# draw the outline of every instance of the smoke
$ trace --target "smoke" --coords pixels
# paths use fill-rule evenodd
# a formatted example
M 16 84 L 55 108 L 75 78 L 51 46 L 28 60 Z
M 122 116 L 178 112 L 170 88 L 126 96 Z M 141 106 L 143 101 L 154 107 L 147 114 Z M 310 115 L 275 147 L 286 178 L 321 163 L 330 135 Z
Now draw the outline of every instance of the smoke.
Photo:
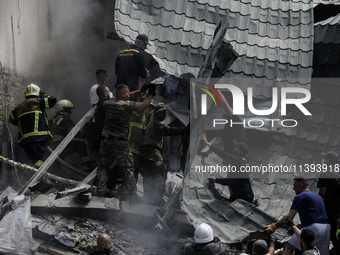
M 92 85 L 96 83 L 95 72 L 99 68 L 107 70 L 110 78 L 109 87 L 113 91 L 114 65 L 115 60 L 113 52 L 113 47 L 114 41 L 105 39 L 107 18 L 112 18 L 112 27 L 107 28 L 113 31 L 113 18 L 114 4 L 110 4 L 106 1 L 84 0 L 60 0 L 56 1 L 48 0 L 47 5 L 46 24 L 38 25 L 43 28 L 38 37 L 43 39 L 38 42 L 38 48 L 39 52 L 36 54 L 30 73 L 42 90 L 55 97 L 59 100 L 64 99 L 68 99 L 74 104 L 75 108 L 71 117 L 75 123 L 90 109 L 89 91 Z M 47 113 L 49 118 L 53 117 L 54 113 L 51 109 Z

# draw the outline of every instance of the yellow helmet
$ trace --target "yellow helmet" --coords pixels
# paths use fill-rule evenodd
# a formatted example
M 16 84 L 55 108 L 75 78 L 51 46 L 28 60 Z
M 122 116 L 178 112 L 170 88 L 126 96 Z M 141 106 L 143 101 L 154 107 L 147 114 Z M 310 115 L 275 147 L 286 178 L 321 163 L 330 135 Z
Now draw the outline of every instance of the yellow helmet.
M 74 106 L 71 101 L 70 101 L 66 99 L 63 99 L 59 101 L 56 105 L 56 111 L 68 111 L 73 108 L 74 108 Z
M 40 92 L 40 90 L 39 86 L 38 86 L 35 84 L 32 83 L 28 85 L 25 90 L 25 97 L 32 96 L 39 96 Z

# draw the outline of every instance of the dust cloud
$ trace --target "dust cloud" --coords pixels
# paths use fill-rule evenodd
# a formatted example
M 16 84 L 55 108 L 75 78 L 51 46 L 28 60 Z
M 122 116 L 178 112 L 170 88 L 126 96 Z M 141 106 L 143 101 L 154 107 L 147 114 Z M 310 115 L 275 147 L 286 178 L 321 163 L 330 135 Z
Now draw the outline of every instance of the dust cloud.
M 39 51 L 36 55 L 29 75 L 34 79 L 26 83 L 35 82 L 40 86 L 42 90 L 54 96 L 59 100 L 64 99 L 68 99 L 74 104 L 75 108 L 71 117 L 76 124 L 90 108 L 89 91 L 92 85 L 96 83 L 95 72 L 99 68 L 107 70 L 109 75 L 109 86 L 112 91 L 114 87 L 114 41 L 105 38 L 107 30 L 113 30 L 113 18 L 114 4 L 107 5 L 109 1 L 79 0 L 63 0 L 53 1 L 49 0 L 47 2 L 47 25 L 47 33 L 38 37 L 44 39 L 38 42 L 38 47 Z M 47 111 L 48 118 L 54 117 L 54 109 Z M 108 19 L 112 19 L 112 23 L 107 25 Z

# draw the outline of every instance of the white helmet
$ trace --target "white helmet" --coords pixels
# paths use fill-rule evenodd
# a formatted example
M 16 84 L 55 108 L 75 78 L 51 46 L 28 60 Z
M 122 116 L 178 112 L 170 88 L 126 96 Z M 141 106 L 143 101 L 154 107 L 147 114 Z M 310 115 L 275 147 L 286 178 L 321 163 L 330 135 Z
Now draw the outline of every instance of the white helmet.
M 196 243 L 207 243 L 213 241 L 214 237 L 212 228 L 207 224 L 205 223 L 201 223 L 196 229 L 194 234 L 194 238 Z
M 71 101 L 70 101 L 66 99 L 63 99 L 59 101 L 56 105 L 56 111 L 69 111 L 69 110 L 74 108 L 74 106 Z
M 28 85 L 25 90 L 25 97 L 32 96 L 39 96 L 40 92 L 40 90 L 39 86 L 38 86 L 35 84 L 32 83 Z

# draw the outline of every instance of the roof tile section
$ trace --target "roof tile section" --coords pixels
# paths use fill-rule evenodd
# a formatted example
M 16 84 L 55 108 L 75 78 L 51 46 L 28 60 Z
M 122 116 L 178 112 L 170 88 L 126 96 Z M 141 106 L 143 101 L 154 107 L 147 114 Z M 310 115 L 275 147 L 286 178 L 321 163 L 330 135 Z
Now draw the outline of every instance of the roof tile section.
M 273 0 L 257 1 L 243 0 L 239 1 L 231 0 L 172 0 L 168 1 L 150 0 L 117 0 L 115 12 L 115 28 L 118 35 L 128 42 L 133 42 L 139 32 L 148 35 L 152 45 L 147 49 L 160 61 L 160 65 L 168 74 L 179 76 L 184 73 L 190 72 L 197 76 L 200 67 L 211 44 L 217 24 L 221 21 L 227 22 L 229 26 L 225 37 L 231 44 L 240 56 L 231 67 L 226 76 L 233 78 L 242 74 L 246 77 L 258 77 L 270 79 L 293 77 L 311 77 L 313 53 L 313 33 L 312 10 L 313 2 L 309 0 L 295 0 L 289 1 Z M 270 98 L 272 93 L 265 85 L 256 90 L 255 96 Z M 282 84 L 286 87 L 290 84 Z M 247 90 L 241 86 L 244 91 Z
M 321 21 L 315 24 L 315 37 L 313 65 L 315 69 L 313 76 L 316 77 L 323 77 L 327 76 L 332 77 L 340 77 L 340 71 L 339 73 L 340 65 L 340 39 L 339 35 L 340 25 L 340 14 L 336 15 L 336 16 L 328 18 L 327 20 Z M 337 87 L 333 89 L 339 90 Z

